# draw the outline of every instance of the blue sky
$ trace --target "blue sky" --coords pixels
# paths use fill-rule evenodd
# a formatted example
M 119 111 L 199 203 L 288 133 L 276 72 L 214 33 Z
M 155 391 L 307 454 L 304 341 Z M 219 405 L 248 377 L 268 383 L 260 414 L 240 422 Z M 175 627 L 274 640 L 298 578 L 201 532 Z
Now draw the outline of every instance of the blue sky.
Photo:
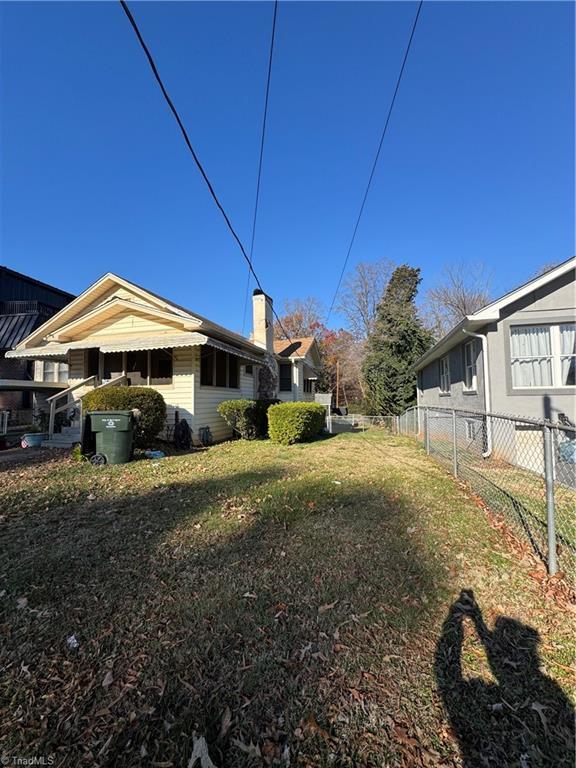
M 114 271 L 234 329 L 241 329 L 247 267 L 202 183 L 120 6 L 114 2 L 56 3 L 2 3 L 1 8 L 1 263 L 77 293 L 106 271 Z M 421 267 L 424 289 L 435 281 L 446 263 L 484 261 L 493 271 L 498 293 L 528 279 L 541 264 L 563 260 L 574 254 L 573 30 L 574 4 L 566 2 L 425 2 L 395 109 L 349 266 L 383 257 Z M 416 8 L 416 3 L 280 2 L 254 266 L 278 306 L 286 298 L 313 295 L 329 304 L 349 241 Z M 130 5 L 211 179 L 245 244 L 249 245 L 273 3 L 134 3 Z

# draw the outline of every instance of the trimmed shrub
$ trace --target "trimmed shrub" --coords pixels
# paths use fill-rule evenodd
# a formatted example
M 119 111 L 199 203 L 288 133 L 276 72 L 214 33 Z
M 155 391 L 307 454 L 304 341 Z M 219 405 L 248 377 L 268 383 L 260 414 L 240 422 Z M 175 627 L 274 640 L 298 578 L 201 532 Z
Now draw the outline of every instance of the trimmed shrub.
M 325 408 L 321 404 L 302 402 L 290 402 L 271 406 L 268 411 L 269 431 L 270 438 L 275 442 L 285 445 L 301 442 L 305 442 L 310 440 L 320 433 L 325 423 Z
M 220 402 L 217 407 L 217 411 L 231 428 L 243 439 L 255 439 L 257 435 L 256 430 L 255 418 L 256 412 L 256 401 L 247 399 L 234 399 Z
M 141 413 L 135 432 L 135 446 L 145 448 L 150 447 L 150 444 L 164 428 L 166 419 L 166 405 L 163 397 L 159 392 L 151 388 L 134 386 L 112 386 L 93 390 L 82 397 L 84 413 L 88 411 L 113 410 L 124 410 L 139 409 Z
M 267 416 L 268 407 L 279 401 L 275 400 L 260 400 L 239 399 L 235 400 L 222 401 L 217 407 L 218 412 L 226 422 L 241 438 L 249 440 L 267 436 L 267 429 L 268 425 Z

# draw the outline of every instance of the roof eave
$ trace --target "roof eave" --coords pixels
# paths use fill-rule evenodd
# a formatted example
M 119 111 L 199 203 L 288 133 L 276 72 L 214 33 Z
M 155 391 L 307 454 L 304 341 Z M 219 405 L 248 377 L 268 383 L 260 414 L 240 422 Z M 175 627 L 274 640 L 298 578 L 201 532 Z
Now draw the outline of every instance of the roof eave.
M 465 331 L 475 331 L 498 318 L 493 316 L 481 318 L 472 315 L 466 317 L 447 334 L 441 339 L 416 362 L 414 369 L 418 371 L 425 367 L 436 359 L 448 352 L 451 348 L 464 339 Z

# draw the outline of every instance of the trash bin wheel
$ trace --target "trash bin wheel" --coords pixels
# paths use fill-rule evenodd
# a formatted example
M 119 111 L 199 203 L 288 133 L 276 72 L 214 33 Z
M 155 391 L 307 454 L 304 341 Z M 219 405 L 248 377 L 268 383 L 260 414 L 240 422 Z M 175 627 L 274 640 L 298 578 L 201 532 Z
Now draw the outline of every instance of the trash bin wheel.
M 97 466 L 101 466 L 106 464 L 107 463 L 107 459 L 105 455 L 101 453 L 96 453 L 91 457 L 90 462 L 92 465 Z

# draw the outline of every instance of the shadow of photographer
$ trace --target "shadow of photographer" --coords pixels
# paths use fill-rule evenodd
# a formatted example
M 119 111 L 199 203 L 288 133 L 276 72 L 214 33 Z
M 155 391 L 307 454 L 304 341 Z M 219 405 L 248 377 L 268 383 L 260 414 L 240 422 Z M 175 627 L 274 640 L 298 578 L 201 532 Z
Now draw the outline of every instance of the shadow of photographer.
M 451 606 L 436 647 L 435 668 L 438 687 L 453 730 L 457 738 L 465 768 L 557 768 L 574 766 L 574 710 L 569 700 L 557 683 L 541 672 L 538 652 L 539 634 L 535 629 L 508 617 L 498 617 L 492 631 L 487 626 L 472 591 L 462 591 L 459 599 Z M 497 682 L 493 683 L 479 678 L 465 678 L 462 668 L 462 652 L 465 620 L 471 621 L 485 651 L 490 668 Z

